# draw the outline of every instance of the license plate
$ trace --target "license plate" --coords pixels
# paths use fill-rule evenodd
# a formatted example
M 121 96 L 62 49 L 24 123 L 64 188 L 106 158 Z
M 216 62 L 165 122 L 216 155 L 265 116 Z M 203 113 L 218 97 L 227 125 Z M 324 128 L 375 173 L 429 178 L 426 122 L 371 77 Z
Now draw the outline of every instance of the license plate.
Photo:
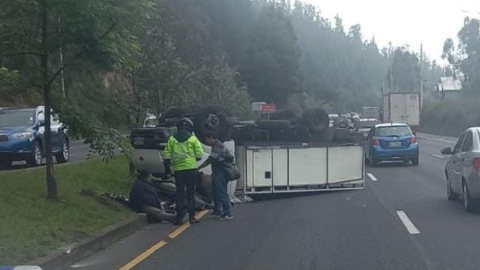
M 401 142 L 390 142 L 389 145 L 391 147 L 401 147 Z
M 144 144 L 144 138 L 142 137 L 135 137 L 134 140 L 134 142 L 133 142 L 135 146 L 142 145 Z

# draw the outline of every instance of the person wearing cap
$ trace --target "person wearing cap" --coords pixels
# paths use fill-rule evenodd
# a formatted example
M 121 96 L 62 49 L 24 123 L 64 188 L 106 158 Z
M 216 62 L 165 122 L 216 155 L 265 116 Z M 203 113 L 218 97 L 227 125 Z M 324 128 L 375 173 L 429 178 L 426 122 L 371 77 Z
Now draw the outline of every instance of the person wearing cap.
M 162 221 L 168 221 L 173 223 L 176 219 L 174 214 L 166 213 L 161 203 L 157 193 L 156 189 L 152 183 L 152 173 L 148 171 L 139 171 L 137 178 L 132 187 L 130 192 L 129 201 L 130 206 L 135 212 L 140 213 L 146 213 L 149 221 L 161 222 Z
M 199 222 L 195 217 L 195 181 L 197 169 L 197 161 L 201 160 L 203 153 L 203 149 L 201 144 L 197 137 L 193 133 L 193 122 L 188 118 L 182 118 L 177 125 L 178 132 L 169 138 L 164 153 L 166 173 L 170 175 L 170 168 L 174 171 L 176 187 L 176 210 L 177 214 L 175 224 L 181 225 L 187 211 L 189 215 L 189 220 L 192 225 Z

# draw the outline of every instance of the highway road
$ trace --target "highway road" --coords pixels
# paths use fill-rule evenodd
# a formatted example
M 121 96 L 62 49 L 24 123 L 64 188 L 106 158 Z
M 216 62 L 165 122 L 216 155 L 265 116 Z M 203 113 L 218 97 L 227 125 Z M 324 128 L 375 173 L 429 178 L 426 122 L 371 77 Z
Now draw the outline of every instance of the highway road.
M 159 269 L 178 270 L 201 270 L 224 269 L 233 270 L 350 269 L 463 269 L 480 269 L 480 213 L 469 214 L 463 211 L 462 203 L 447 201 L 444 168 L 447 158 L 439 155 L 440 148 L 454 145 L 454 139 L 433 136 L 419 135 L 421 151 L 421 163 L 417 168 L 409 165 L 388 164 L 373 168 L 367 167 L 367 188 L 363 191 L 354 191 L 270 198 L 235 207 L 235 219 L 230 221 L 219 221 L 205 216 L 200 224 L 179 229 L 169 224 L 151 225 L 87 259 L 72 266 L 71 269 L 101 270 L 155 270 Z
M 89 153 L 90 148 L 88 144 L 84 144 L 83 141 L 72 141 L 70 147 L 70 159 L 69 163 L 75 163 L 82 162 L 86 160 Z M 11 169 L 7 170 L 0 170 L 0 174 L 7 171 L 14 170 L 28 169 L 29 168 L 26 164 L 25 162 L 14 162 Z M 43 161 L 45 164 L 45 159 Z M 55 162 L 55 157 L 54 160 Z

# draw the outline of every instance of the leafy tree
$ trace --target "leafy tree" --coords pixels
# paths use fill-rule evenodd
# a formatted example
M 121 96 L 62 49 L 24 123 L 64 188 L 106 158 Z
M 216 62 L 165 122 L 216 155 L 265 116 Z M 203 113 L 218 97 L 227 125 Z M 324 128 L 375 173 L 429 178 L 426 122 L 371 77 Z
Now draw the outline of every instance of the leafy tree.
M 45 107 L 45 142 L 44 149 L 47 163 L 46 174 L 48 198 L 53 199 L 57 198 L 57 187 L 54 175 L 51 147 L 51 139 L 50 118 L 52 105 L 52 99 L 58 89 L 58 79 L 63 70 L 68 66 L 75 66 L 83 62 L 110 68 L 114 67 L 119 62 L 125 61 L 129 54 L 128 50 L 135 49 L 134 40 L 128 31 L 128 26 L 121 24 L 132 22 L 127 18 L 145 4 L 141 2 L 86 0 L 82 1 L 68 0 L 59 1 L 53 0 L 4 0 L 0 12 L 0 58 L 22 61 L 30 64 L 19 68 L 22 75 L 35 88 L 42 94 Z M 60 63 L 58 56 L 61 49 L 65 54 L 65 61 Z
M 283 5 L 271 4 L 265 4 L 255 23 L 246 53 L 240 71 L 247 84 L 249 92 L 255 100 L 284 104 L 290 95 L 300 92 L 301 88 L 301 74 L 299 68 L 299 62 L 300 52 L 297 46 L 296 40 L 296 35 L 291 23 L 289 15 Z
M 464 77 L 463 86 L 465 90 L 480 93 L 480 19 L 472 19 L 467 17 L 464 21 L 464 27 L 458 32 L 459 43 L 458 48 L 456 48 L 453 40 L 448 38 L 444 44 L 444 52 L 443 57 L 447 59 L 454 68 L 462 73 Z
M 393 58 L 391 68 L 388 72 L 386 77 L 388 85 L 391 85 L 391 78 L 393 77 L 393 87 L 392 92 L 403 92 L 418 91 L 420 86 L 420 65 L 418 57 L 413 53 L 409 51 L 404 47 L 396 49 L 393 54 Z M 393 72 L 393 76 L 390 75 L 391 72 Z

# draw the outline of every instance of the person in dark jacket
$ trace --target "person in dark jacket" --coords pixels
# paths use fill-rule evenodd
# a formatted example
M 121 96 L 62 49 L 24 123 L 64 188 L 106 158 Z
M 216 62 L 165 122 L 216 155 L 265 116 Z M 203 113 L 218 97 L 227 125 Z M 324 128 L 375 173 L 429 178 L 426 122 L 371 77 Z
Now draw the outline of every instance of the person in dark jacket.
M 197 161 L 201 160 L 203 153 L 203 149 L 201 144 L 197 137 L 193 133 L 193 122 L 188 118 L 182 118 L 177 125 L 178 132 L 169 138 L 164 153 L 166 173 L 170 175 L 170 167 L 174 170 L 176 189 L 176 206 L 177 218 L 174 224 L 179 225 L 183 224 L 183 219 L 187 211 L 189 214 L 189 220 L 192 225 L 200 222 L 195 217 L 195 188 L 197 169 Z
M 214 204 L 214 209 L 212 215 L 220 217 L 221 220 L 229 220 L 233 219 L 232 207 L 230 197 L 228 193 L 228 182 L 224 169 L 223 170 L 225 162 L 231 162 L 235 159 L 232 155 L 221 141 L 217 139 L 215 133 L 211 132 L 207 132 L 205 136 L 207 145 L 212 146 L 210 157 L 198 168 L 201 169 L 210 165 L 212 166 L 212 193 Z
M 130 206 L 135 212 L 140 213 L 146 213 L 149 220 L 153 220 L 157 222 L 165 221 L 174 222 L 175 220 L 175 215 L 173 214 L 166 213 L 162 206 L 155 187 L 152 183 L 152 176 L 151 172 L 147 171 L 139 171 L 138 176 L 131 189 L 129 199 Z

